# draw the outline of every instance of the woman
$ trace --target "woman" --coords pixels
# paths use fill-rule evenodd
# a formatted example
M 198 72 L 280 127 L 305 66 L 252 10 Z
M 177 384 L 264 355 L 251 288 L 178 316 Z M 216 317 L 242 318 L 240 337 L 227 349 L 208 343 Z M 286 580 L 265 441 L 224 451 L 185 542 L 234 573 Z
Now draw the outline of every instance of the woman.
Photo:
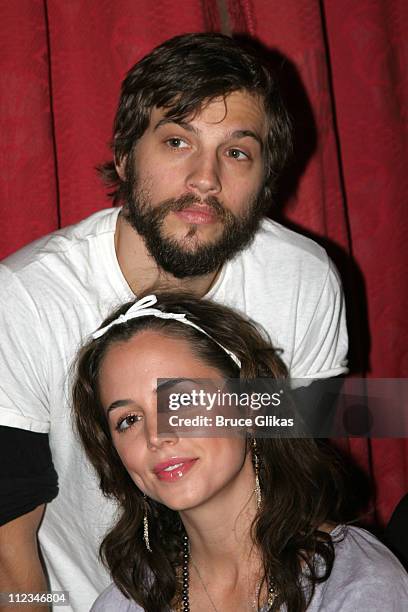
M 280 378 L 286 376 L 286 368 L 277 353 L 252 324 L 227 308 L 190 297 L 164 294 L 158 300 L 152 295 L 120 308 L 100 328 L 79 354 L 73 396 L 77 427 L 87 453 L 99 475 L 102 491 L 117 500 L 121 515 L 101 546 L 101 554 L 115 582 L 99 597 L 92 610 L 163 612 L 173 610 L 197 612 L 258 610 L 271 611 L 404 610 L 408 595 L 408 577 L 394 556 L 367 531 L 341 524 L 342 487 L 338 469 L 331 459 L 313 439 L 183 437 L 175 432 L 157 436 L 157 379 L 173 379 L 168 390 L 181 393 L 202 378 L 221 382 L 228 377 L 249 381 L 258 377 Z

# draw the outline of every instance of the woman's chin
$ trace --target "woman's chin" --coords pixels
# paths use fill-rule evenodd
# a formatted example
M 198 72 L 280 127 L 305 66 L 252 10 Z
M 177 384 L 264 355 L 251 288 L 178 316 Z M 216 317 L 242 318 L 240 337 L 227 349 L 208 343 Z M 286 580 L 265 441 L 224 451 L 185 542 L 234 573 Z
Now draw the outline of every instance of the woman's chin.
M 190 487 L 183 487 L 184 490 L 168 492 L 161 494 L 151 495 L 151 497 L 171 510 L 181 513 L 187 511 L 206 505 L 209 501 L 210 496 L 204 491 L 191 490 Z

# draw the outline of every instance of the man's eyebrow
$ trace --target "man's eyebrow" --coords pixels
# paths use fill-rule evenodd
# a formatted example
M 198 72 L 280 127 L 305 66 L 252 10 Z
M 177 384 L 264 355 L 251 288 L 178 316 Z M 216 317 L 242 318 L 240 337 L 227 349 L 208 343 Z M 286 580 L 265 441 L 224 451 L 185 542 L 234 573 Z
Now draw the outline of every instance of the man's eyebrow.
M 155 131 L 159 128 L 164 125 L 170 124 L 174 124 L 178 125 L 184 129 L 191 132 L 198 133 L 198 130 L 193 126 L 189 123 L 184 121 L 178 121 L 174 119 L 164 117 L 158 121 L 158 123 L 154 126 L 153 131 Z
M 130 404 L 134 404 L 134 401 L 131 399 L 119 399 L 121 400 L 117 400 L 110 404 L 110 405 L 107 409 L 106 413 L 108 414 L 113 410 L 120 407 L 126 406 Z
M 231 132 L 226 135 L 226 141 L 236 138 L 238 139 L 248 137 L 253 138 L 260 146 L 262 151 L 264 146 L 264 142 L 260 135 L 256 132 L 252 130 L 248 129 L 239 129 Z M 196 128 L 189 123 L 184 121 L 179 121 L 165 117 L 158 121 L 158 122 L 152 130 L 155 131 L 164 125 L 170 124 L 174 124 L 178 125 L 184 129 L 193 133 L 197 134 L 200 132 Z
M 263 149 L 264 144 L 263 140 L 260 135 L 256 132 L 251 130 L 243 129 L 245 130 L 236 130 L 228 134 L 228 139 L 232 139 L 235 138 L 239 139 L 241 138 L 250 137 L 257 141 L 262 149 Z

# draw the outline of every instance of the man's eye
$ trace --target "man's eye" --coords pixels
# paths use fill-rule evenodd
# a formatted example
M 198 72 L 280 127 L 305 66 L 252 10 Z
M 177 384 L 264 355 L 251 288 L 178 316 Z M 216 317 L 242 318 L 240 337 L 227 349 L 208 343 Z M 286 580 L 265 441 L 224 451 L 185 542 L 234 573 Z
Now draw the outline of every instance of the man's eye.
M 188 146 L 186 142 L 182 139 L 181 138 L 173 137 L 174 138 L 167 139 L 166 142 L 169 147 L 174 149 L 178 149 L 185 148 Z
M 238 160 L 248 160 L 249 156 L 245 153 L 239 149 L 232 148 L 234 149 L 230 149 L 227 151 L 227 155 L 232 158 Z
M 114 429 L 120 433 L 121 433 L 129 429 L 134 425 L 138 423 L 142 418 L 142 415 L 130 414 L 123 418 L 119 419 Z

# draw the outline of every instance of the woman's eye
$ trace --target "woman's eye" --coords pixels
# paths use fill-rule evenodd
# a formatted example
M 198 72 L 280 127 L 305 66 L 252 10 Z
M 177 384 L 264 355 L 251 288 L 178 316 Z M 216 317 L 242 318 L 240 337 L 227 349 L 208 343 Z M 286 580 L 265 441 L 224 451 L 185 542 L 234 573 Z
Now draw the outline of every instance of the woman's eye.
M 249 156 L 245 153 L 239 149 L 234 149 L 234 148 L 228 150 L 227 155 L 232 158 L 240 161 L 243 160 L 248 160 Z
M 171 148 L 175 149 L 179 149 L 188 147 L 188 144 L 182 139 L 177 137 L 173 137 L 171 138 L 166 140 L 166 144 Z
M 138 423 L 142 418 L 142 415 L 131 414 L 123 418 L 119 419 L 114 429 L 120 433 L 121 433 L 129 429 L 134 425 Z

